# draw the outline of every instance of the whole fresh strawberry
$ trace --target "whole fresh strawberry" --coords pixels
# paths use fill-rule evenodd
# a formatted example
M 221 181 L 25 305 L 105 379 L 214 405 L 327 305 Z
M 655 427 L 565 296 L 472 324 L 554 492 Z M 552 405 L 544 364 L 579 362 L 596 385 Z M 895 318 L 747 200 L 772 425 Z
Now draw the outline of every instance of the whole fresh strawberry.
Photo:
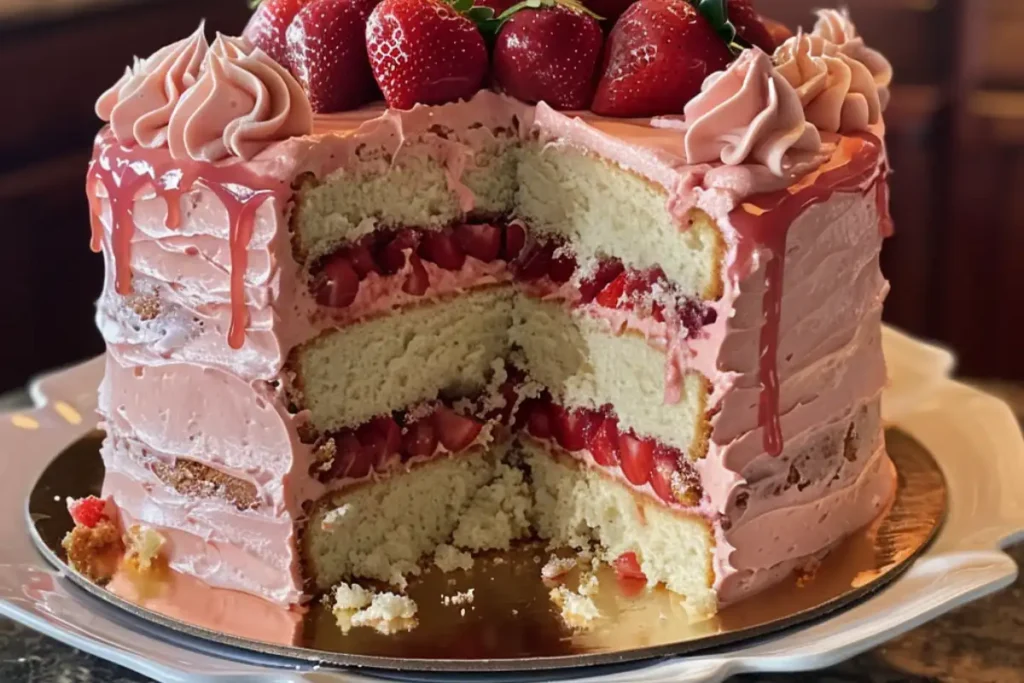
M 287 61 L 292 72 L 302 85 L 309 98 L 313 111 L 319 113 L 343 111 L 355 108 L 376 97 L 377 90 L 366 52 L 365 25 L 372 8 L 365 0 L 313 0 L 298 12 L 287 31 Z
M 727 6 L 728 18 L 735 28 L 738 37 L 751 45 L 758 47 L 768 54 L 773 54 L 777 46 L 776 41 L 754 8 L 752 0 L 728 0 Z
M 370 15 L 366 29 L 366 43 L 372 72 L 389 106 L 405 110 L 416 104 L 438 104 L 472 96 L 481 87 L 488 69 L 488 55 L 484 39 L 474 22 L 454 6 L 440 0 L 383 0 Z
M 287 67 L 286 54 L 286 32 L 296 15 L 310 0 L 261 0 L 255 10 L 243 32 L 243 36 L 254 46 L 259 48 L 277 62 Z
M 552 0 L 540 8 L 524 8 L 513 12 L 499 31 L 493 54 L 493 71 L 497 84 L 508 94 L 528 103 L 544 101 L 556 109 L 589 109 L 595 83 L 595 74 L 600 58 L 603 34 L 597 20 L 580 5 L 566 2 L 557 4 Z
M 608 36 L 602 68 L 592 108 L 597 114 L 624 117 L 636 117 L 681 113 L 686 103 L 698 93 L 707 76 L 726 67 L 733 58 L 727 43 L 695 8 L 684 0 L 637 0 L 619 19 Z

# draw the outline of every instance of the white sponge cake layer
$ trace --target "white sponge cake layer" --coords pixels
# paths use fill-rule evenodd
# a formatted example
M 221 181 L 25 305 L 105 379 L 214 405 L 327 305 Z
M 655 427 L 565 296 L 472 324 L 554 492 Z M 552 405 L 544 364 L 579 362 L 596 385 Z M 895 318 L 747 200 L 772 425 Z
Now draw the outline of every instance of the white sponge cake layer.
M 610 162 L 570 147 L 528 143 L 521 149 L 517 176 L 516 213 L 534 230 L 563 235 L 571 242 L 581 262 L 611 256 L 618 257 L 627 267 L 641 270 L 660 266 L 670 280 L 684 293 L 713 300 L 722 293 L 720 266 L 725 247 L 718 229 L 705 214 L 697 213 L 685 226 L 669 211 L 667 194 L 663 188 Z
M 650 584 L 662 584 L 682 596 L 687 610 L 698 615 L 708 615 L 716 612 L 717 600 L 713 590 L 714 576 L 713 566 L 714 536 L 710 524 L 703 518 L 675 512 L 611 479 L 597 470 L 567 456 L 559 457 L 530 439 L 522 437 L 520 447 L 530 470 L 534 497 L 534 523 L 540 536 L 551 541 L 554 546 L 584 549 L 595 545 L 600 559 L 611 562 L 626 552 L 634 552 Z
M 364 153 L 355 168 L 341 168 L 320 179 L 307 176 L 301 181 L 292 222 L 300 255 L 312 259 L 327 254 L 341 243 L 355 240 L 381 227 L 399 227 L 440 228 L 472 214 L 491 216 L 511 211 L 515 188 L 515 156 L 507 148 L 509 143 L 495 140 L 491 145 L 475 152 L 466 147 L 461 153 L 466 157 L 457 162 L 437 153 L 437 142 L 409 143 L 393 156 L 382 150 Z M 456 162 L 465 169 L 455 168 Z
M 355 577 L 402 583 L 401 575 L 419 573 L 418 563 L 440 545 L 450 543 L 473 550 L 507 549 L 511 542 L 528 535 L 530 498 L 522 474 L 502 462 L 503 448 L 492 448 L 437 459 L 386 479 L 328 495 L 318 503 L 306 527 L 304 542 L 307 570 L 318 589 L 325 589 L 343 579 Z
M 613 335 L 606 324 L 579 311 L 571 311 L 560 303 L 522 296 L 516 299 L 513 328 L 510 333 L 513 343 L 524 351 L 525 369 L 529 376 L 548 388 L 556 402 L 571 408 L 579 407 L 597 409 L 611 403 L 623 429 L 633 429 L 639 436 L 650 437 L 688 453 L 693 458 L 699 458 L 706 450 L 708 433 L 706 414 L 709 389 L 707 380 L 699 373 L 689 372 L 684 375 L 680 402 L 673 404 L 664 404 L 667 355 L 636 334 Z
M 508 329 L 511 323 L 513 291 L 510 287 L 496 286 L 416 307 L 402 310 L 399 314 L 376 318 L 327 332 L 298 350 L 294 367 L 300 379 L 303 407 L 310 410 L 312 425 L 322 432 L 357 426 L 376 416 L 436 398 L 442 390 L 464 395 L 476 393 L 485 388 L 493 362 L 508 355 Z

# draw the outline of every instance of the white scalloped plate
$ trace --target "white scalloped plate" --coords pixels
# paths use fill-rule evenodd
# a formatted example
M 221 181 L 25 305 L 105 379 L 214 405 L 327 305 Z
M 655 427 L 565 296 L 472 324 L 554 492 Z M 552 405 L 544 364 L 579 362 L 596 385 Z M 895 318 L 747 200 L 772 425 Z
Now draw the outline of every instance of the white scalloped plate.
M 1024 502 L 1015 489 L 1024 478 L 1024 440 L 1009 408 L 997 399 L 949 379 L 954 360 L 949 353 L 886 328 L 883 340 L 891 378 L 884 402 L 885 419 L 917 439 L 936 457 L 948 481 L 950 504 L 946 522 L 933 544 L 900 579 L 874 596 L 827 619 L 773 637 L 707 654 L 658 660 L 625 667 L 567 671 L 558 676 L 594 681 L 716 681 L 743 672 L 812 670 L 825 667 L 859 653 L 954 608 L 1005 587 L 1015 579 L 1018 567 L 1000 549 L 1024 536 Z M 219 647 L 173 637 L 170 632 L 146 624 L 86 594 L 53 569 L 37 554 L 24 523 L 9 523 L 0 528 L 0 612 L 47 635 L 161 681 L 175 682 L 328 683 L 374 680 L 353 670 L 329 670 L 302 664 L 280 669 L 283 660 L 250 657 L 245 663 L 217 656 Z M 37 409 L 0 417 L 0 511 L 9 521 L 22 519 L 25 497 L 44 468 L 57 453 L 93 428 L 96 392 L 103 365 L 98 358 L 36 381 L 30 390 Z M 483 674 L 450 676 L 455 681 L 489 681 L 523 679 L 530 675 Z M 401 674 L 403 680 L 412 680 L 417 674 Z

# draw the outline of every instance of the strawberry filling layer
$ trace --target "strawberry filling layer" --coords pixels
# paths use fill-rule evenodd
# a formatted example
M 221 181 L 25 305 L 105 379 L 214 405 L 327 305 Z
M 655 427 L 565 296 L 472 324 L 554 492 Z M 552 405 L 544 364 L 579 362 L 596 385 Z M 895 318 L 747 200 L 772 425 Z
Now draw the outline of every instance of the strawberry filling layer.
M 717 312 L 705 303 L 678 291 L 659 267 L 644 270 L 626 269 L 618 259 L 605 259 L 583 272 L 567 243 L 554 237 L 531 235 L 519 222 L 463 224 L 438 230 L 409 229 L 376 231 L 326 257 L 314 266 L 310 283 L 318 305 L 342 318 L 351 306 L 359 306 L 361 289 L 388 284 L 412 298 L 424 296 L 440 287 L 446 271 L 486 277 L 490 282 L 508 278 L 529 285 L 530 292 L 546 296 L 560 294 L 576 305 L 593 305 L 632 312 L 640 318 L 650 318 L 688 331 L 688 337 L 715 321 Z
M 412 461 L 423 462 L 445 454 L 459 454 L 478 442 L 486 426 L 499 424 L 513 431 L 523 430 L 536 440 L 548 442 L 577 458 L 589 462 L 640 489 L 650 485 L 650 491 L 664 502 L 676 506 L 695 506 L 703 495 L 698 473 L 682 451 L 621 428 L 610 405 L 598 410 L 578 408 L 569 410 L 553 402 L 545 391 L 540 397 L 521 399 L 519 393 L 524 377 L 510 368 L 510 378 L 500 387 L 497 401 L 484 396 L 457 401 L 459 409 L 440 401 L 378 417 L 356 428 L 331 433 L 334 446 L 332 457 L 313 466 L 310 474 L 325 483 L 340 480 L 361 480 L 373 473 L 384 474 L 401 468 Z
M 597 410 L 578 408 L 569 410 L 553 402 L 546 396 L 525 400 L 516 417 L 517 424 L 522 424 L 529 435 L 536 439 L 553 443 L 576 457 L 586 459 L 586 453 L 595 465 L 620 476 L 634 486 L 643 489 L 647 484 L 658 498 L 672 505 L 692 506 L 698 503 L 703 496 L 699 475 L 681 450 L 660 443 L 653 439 L 640 437 L 632 431 L 620 428 L 618 419 L 610 405 Z

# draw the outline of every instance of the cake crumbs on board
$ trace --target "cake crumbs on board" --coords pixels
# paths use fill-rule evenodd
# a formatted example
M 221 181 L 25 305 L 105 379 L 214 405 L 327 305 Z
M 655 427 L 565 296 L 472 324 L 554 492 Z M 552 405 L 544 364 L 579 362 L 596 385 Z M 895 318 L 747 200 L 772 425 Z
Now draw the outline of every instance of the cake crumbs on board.
M 346 634 L 353 628 L 362 627 L 369 627 L 382 634 L 387 635 L 415 628 L 418 622 L 415 617 L 418 608 L 415 602 L 409 597 L 388 592 L 378 593 L 354 584 L 341 583 L 336 587 L 333 613 L 342 632 Z

